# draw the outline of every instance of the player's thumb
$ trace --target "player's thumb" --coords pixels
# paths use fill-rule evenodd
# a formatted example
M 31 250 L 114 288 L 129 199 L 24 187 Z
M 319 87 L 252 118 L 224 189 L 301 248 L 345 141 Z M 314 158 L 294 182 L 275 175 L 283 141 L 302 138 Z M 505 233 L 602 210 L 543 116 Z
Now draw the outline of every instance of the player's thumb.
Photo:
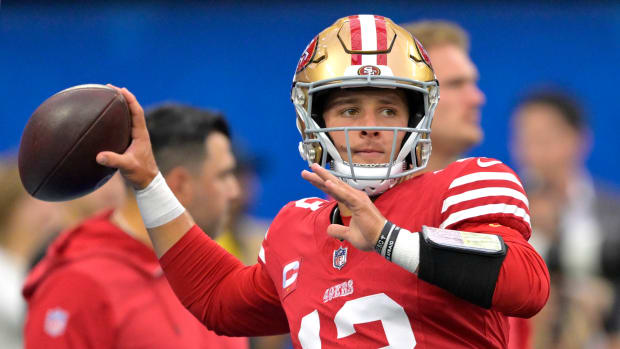
M 327 229 L 327 234 L 335 238 L 343 240 L 347 240 L 348 236 L 351 229 L 350 228 L 343 225 L 335 224 L 330 224 Z
M 107 167 L 124 169 L 127 167 L 125 163 L 124 159 L 121 154 L 119 154 L 109 151 L 104 151 L 97 154 L 96 160 L 99 164 Z

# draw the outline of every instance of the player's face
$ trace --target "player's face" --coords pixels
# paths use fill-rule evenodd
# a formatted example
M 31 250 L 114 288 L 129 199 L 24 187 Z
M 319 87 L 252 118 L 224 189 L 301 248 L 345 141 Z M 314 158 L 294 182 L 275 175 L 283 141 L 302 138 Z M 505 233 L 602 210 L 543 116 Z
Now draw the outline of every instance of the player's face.
M 374 127 L 407 127 L 409 115 L 409 111 L 404 92 L 390 89 L 342 89 L 331 93 L 328 97 L 326 102 L 323 116 L 327 127 L 363 126 Z M 394 132 L 390 131 L 362 130 L 364 131 L 349 131 L 349 138 L 353 163 L 369 164 L 388 163 L 392 147 Z M 333 131 L 330 135 L 342 159 L 348 161 L 345 131 Z M 396 144 L 399 148 L 405 135 L 404 132 L 398 132 Z M 395 150 L 395 157 L 399 149 Z
M 236 163 L 231 148 L 229 139 L 218 131 L 209 135 L 205 143 L 207 152 L 201 168 L 200 175 L 193 178 L 195 192 L 191 203 L 187 209 L 200 227 L 212 236 L 219 234 L 230 210 L 231 203 L 239 194 L 239 185 L 234 174 Z
M 434 151 L 444 152 L 451 156 L 458 156 L 482 140 L 483 135 L 480 125 L 480 109 L 485 101 L 485 96 L 477 86 L 478 72 L 472 61 L 463 50 L 454 45 L 444 45 L 428 49 L 439 84 L 441 97 L 434 115 L 431 137 Z
M 583 152 L 583 142 L 579 133 L 564 121 L 558 110 L 548 105 L 542 104 L 531 104 L 518 109 L 515 113 L 513 119 L 513 130 L 511 151 L 522 167 L 527 171 L 542 177 L 541 180 L 553 180 L 572 170 L 574 166 L 578 165 Z

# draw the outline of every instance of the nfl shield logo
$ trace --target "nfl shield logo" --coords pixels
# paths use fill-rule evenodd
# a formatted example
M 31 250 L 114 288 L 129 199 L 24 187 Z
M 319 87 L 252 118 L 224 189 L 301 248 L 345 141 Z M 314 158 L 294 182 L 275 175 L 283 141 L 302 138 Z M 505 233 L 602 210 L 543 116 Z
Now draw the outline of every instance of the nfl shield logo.
M 61 308 L 57 307 L 57 308 L 50 309 L 47 311 L 44 326 L 44 330 L 49 336 L 53 337 L 57 337 L 63 334 L 66 328 L 67 323 L 69 315 L 66 311 Z
M 347 248 L 346 248 L 341 247 L 333 251 L 333 267 L 340 270 L 344 267 L 347 261 Z

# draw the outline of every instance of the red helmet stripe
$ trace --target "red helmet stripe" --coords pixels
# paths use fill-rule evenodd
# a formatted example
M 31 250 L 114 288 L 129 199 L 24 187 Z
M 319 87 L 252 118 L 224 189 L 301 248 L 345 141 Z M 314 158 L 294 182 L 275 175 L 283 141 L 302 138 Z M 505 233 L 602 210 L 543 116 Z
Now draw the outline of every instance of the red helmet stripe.
M 385 18 L 382 16 L 375 16 L 375 23 L 377 34 L 377 51 L 383 51 L 387 50 L 387 35 Z M 377 65 L 387 65 L 387 54 L 378 54 L 377 57 Z
M 359 18 L 356 14 L 355 16 L 349 16 L 350 22 L 351 44 L 351 48 L 353 51 L 362 50 L 362 43 L 361 26 Z M 362 61 L 361 54 L 351 54 L 351 65 L 360 65 Z

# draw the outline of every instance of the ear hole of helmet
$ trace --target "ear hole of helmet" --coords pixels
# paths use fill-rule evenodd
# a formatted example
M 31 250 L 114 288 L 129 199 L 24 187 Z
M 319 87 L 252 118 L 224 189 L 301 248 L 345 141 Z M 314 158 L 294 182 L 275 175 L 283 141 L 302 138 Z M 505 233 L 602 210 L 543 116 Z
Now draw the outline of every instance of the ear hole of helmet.
M 408 127 L 412 128 L 416 128 L 425 115 L 425 111 L 424 98 L 423 94 L 419 92 L 410 90 L 404 90 L 407 96 L 407 100 L 409 108 L 409 118 Z M 401 150 L 405 143 L 411 135 L 411 133 L 407 133 L 403 139 L 401 146 Z M 412 161 L 411 156 L 406 156 L 406 163 L 408 168 L 412 165 Z M 416 156 L 418 160 L 420 158 Z
M 325 121 L 323 115 L 326 101 L 329 94 L 334 89 L 327 89 L 329 90 L 324 90 L 314 94 L 312 98 L 312 102 L 311 117 L 317 124 L 321 128 L 326 128 Z

